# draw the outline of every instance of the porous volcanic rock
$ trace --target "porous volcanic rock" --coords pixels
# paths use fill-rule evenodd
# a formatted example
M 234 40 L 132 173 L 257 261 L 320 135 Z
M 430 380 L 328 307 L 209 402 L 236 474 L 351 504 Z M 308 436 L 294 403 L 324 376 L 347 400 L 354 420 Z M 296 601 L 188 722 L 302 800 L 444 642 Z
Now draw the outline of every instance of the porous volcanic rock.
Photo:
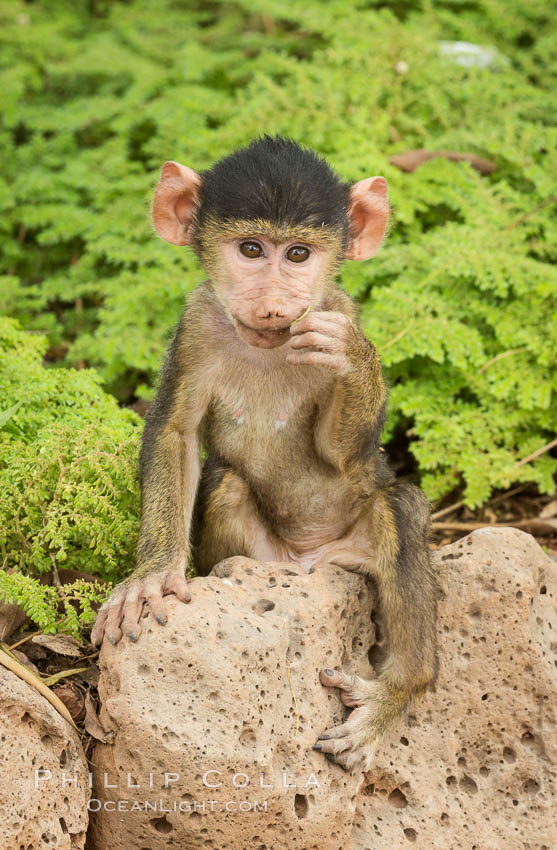
M 427 694 L 402 724 L 388 734 L 363 785 L 356 816 L 351 850 L 369 850 L 413 847 L 422 850 L 555 850 L 557 843 L 557 568 L 529 534 L 510 528 L 484 528 L 435 553 L 442 593 L 439 609 L 440 670 L 435 693 Z
M 169 624 L 161 628 L 148 616 L 140 642 L 104 646 L 101 656 L 102 724 L 116 733 L 114 746 L 97 744 L 94 795 L 102 809 L 92 817 L 91 850 L 156 850 L 173 847 L 194 850 L 394 850 L 407 847 L 477 850 L 553 850 L 557 845 L 555 814 L 557 759 L 557 660 L 556 569 L 531 536 L 516 530 L 486 528 L 434 554 L 441 589 L 439 611 L 440 672 L 436 686 L 385 739 L 367 776 L 350 776 L 310 749 L 319 733 L 345 715 L 337 693 L 319 685 L 318 672 L 323 666 L 344 668 L 369 678 L 382 653 L 369 613 L 375 606 L 373 591 L 361 577 L 331 567 L 309 575 L 291 564 L 257 564 L 244 558 L 228 559 L 210 577 L 192 581 L 192 603 L 186 606 L 171 598 Z
M 88 820 L 87 803 L 89 796 L 89 774 L 78 734 L 62 716 L 35 690 L 13 673 L 0 665 L 0 847 L 5 850 L 80 850 L 84 847 Z
M 101 655 L 101 723 L 116 732 L 113 746 L 96 745 L 94 795 L 104 806 L 91 820 L 94 850 L 181 848 L 192 850 L 263 848 L 331 850 L 349 846 L 360 776 L 350 776 L 311 749 L 320 733 L 340 720 L 344 713 L 336 692 L 319 684 L 319 669 L 341 665 L 368 678 L 373 673 L 366 655 L 374 640 L 373 597 L 364 579 L 335 567 L 310 575 L 293 564 L 256 562 L 240 557 L 224 561 L 211 576 L 191 581 L 192 603 L 185 605 L 170 597 L 168 625 L 160 627 L 150 615 L 143 622 L 144 632 L 136 645 L 124 638 L 115 648 L 105 642 Z M 132 802 L 157 804 L 158 809 L 134 811 Z M 117 800 L 126 801 L 124 811 L 106 812 Z M 165 789 L 165 772 L 173 775 Z

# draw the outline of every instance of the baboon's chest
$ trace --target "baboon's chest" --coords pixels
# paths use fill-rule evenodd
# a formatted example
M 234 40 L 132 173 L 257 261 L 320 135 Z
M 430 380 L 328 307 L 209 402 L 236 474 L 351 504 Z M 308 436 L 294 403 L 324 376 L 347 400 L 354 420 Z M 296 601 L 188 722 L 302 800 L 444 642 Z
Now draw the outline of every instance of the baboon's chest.
M 330 375 L 322 370 L 296 367 L 261 372 L 256 381 L 245 382 L 240 371 L 224 373 L 221 380 L 215 383 L 205 430 L 205 447 L 237 470 L 248 482 L 276 533 L 294 538 L 316 524 L 331 527 L 346 514 L 351 496 L 345 482 L 340 481 L 337 471 L 321 458 L 316 449 L 315 431 L 319 416 L 326 407 L 333 385 Z
M 313 448 L 313 430 L 317 413 L 317 397 L 310 387 L 289 386 L 276 374 L 270 374 L 266 382 L 246 383 L 238 379 L 229 379 L 216 388 L 211 405 L 207 425 L 208 441 L 222 457 L 235 465 L 245 468 L 254 467 L 258 470 L 262 463 L 269 472 L 271 463 L 288 464 L 298 455 L 301 457 Z

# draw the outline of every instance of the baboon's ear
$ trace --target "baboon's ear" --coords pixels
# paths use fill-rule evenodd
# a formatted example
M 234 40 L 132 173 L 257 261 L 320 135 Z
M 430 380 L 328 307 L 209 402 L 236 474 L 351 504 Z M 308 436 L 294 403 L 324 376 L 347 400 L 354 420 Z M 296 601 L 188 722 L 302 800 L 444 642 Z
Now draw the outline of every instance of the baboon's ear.
M 152 220 L 157 233 L 165 240 L 176 245 L 190 245 L 192 240 L 191 226 L 196 208 L 199 202 L 201 183 L 201 177 L 193 170 L 177 162 L 167 160 L 162 167 L 159 181 L 155 191 L 152 209 Z
M 378 251 L 385 234 L 389 216 L 389 207 L 387 187 L 387 180 L 383 177 L 377 176 L 358 181 L 351 187 L 348 214 L 350 225 L 350 239 L 346 256 L 352 260 L 365 260 L 370 258 Z

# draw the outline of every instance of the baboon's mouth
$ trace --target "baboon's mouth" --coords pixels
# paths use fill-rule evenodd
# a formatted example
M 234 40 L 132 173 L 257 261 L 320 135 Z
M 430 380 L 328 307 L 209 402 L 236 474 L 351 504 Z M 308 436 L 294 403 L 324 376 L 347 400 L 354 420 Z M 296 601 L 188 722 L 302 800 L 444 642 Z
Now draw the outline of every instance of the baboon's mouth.
M 236 325 L 239 335 L 247 342 L 255 347 L 268 348 L 273 348 L 281 345 L 290 337 L 289 325 L 274 329 L 262 328 L 253 328 L 236 319 Z

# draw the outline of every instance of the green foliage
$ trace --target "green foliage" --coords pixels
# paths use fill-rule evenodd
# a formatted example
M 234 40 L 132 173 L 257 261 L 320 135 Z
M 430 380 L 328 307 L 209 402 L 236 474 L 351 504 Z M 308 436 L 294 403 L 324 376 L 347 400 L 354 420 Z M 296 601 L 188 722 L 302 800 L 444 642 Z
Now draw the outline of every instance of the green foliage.
M 37 579 L 18 572 L 6 573 L 0 569 L 0 599 L 9 604 L 17 604 L 23 609 L 33 623 L 46 633 L 68 633 L 79 637 L 83 629 L 93 624 L 97 614 L 92 604 L 105 602 L 107 594 L 107 586 L 87 581 L 79 580 L 58 588 L 41 584 Z
M 84 625 L 91 620 L 91 602 L 98 599 L 100 591 L 84 583 L 57 589 L 40 585 L 35 577 L 58 566 L 94 573 L 109 581 L 121 578 L 132 564 L 138 524 L 139 500 L 136 470 L 141 420 L 131 411 L 120 409 L 115 399 L 101 390 L 99 377 L 93 371 L 43 367 L 41 358 L 47 344 L 46 338 L 22 331 L 12 319 L 0 318 L 0 385 L 2 389 L 2 409 L 0 413 L 0 554 L 3 570 L 0 574 L 0 596 L 20 602 L 37 624 L 50 630 L 62 615 L 62 629 L 76 632 L 78 620 Z M 76 600 L 81 614 L 77 619 L 71 600 Z
M 342 284 L 361 301 L 365 328 L 382 353 L 392 387 L 389 435 L 408 434 L 426 492 L 436 499 L 464 481 L 467 505 L 481 504 L 494 488 L 525 480 L 549 490 L 556 463 L 547 453 L 532 463 L 516 464 L 552 439 L 556 423 L 556 297 L 557 49 L 554 6 L 546 0 L 357 0 L 195 2 L 186 0 L 72 3 L 68 0 L 28 3 L 0 0 L 0 87 L 4 96 L 0 133 L 0 273 L 2 277 L 0 308 L 49 337 L 50 356 L 97 367 L 109 389 L 122 401 L 151 392 L 168 335 L 179 316 L 183 298 L 204 276 L 190 251 L 163 244 L 152 234 L 147 207 L 162 161 L 176 158 L 199 170 L 263 131 L 286 133 L 322 152 L 346 180 L 383 173 L 389 180 L 394 216 L 389 240 L 375 261 L 345 266 Z M 389 164 L 389 156 L 411 148 L 473 152 L 496 161 L 497 171 L 482 177 L 467 164 L 435 159 L 409 175 Z M 465 67 L 439 53 L 439 40 L 464 40 L 497 48 L 498 58 L 491 68 Z

